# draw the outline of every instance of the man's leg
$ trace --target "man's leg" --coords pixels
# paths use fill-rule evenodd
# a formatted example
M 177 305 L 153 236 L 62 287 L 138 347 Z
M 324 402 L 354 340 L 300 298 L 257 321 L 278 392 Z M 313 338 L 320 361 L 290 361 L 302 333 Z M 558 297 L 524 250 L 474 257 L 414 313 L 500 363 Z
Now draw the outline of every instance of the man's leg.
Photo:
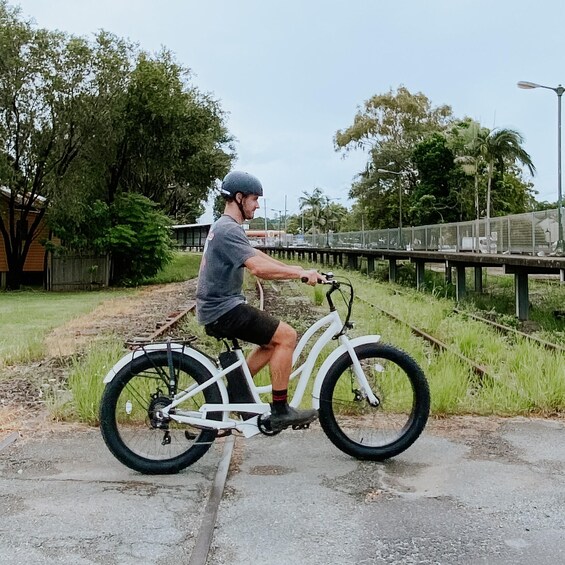
M 287 389 L 292 366 L 292 356 L 296 346 L 297 336 L 296 331 L 290 326 L 284 322 L 280 322 L 271 340 L 267 345 L 258 347 L 251 352 L 247 359 L 248 368 L 253 376 L 269 363 L 271 374 L 271 381 L 274 390 L 278 390 Z
M 295 330 L 285 322 L 280 322 L 269 344 L 256 349 L 249 355 L 247 362 L 252 374 L 256 374 L 260 369 L 269 364 L 271 374 L 272 392 L 272 411 L 270 420 L 273 431 L 280 431 L 288 426 L 308 424 L 317 418 L 317 410 L 297 410 L 289 406 L 287 400 L 288 386 L 292 365 L 292 356 L 296 345 L 297 335 Z
M 308 424 L 317 418 L 317 410 L 297 410 L 289 406 L 287 400 L 288 386 L 292 365 L 292 356 L 296 346 L 297 336 L 296 331 L 289 325 L 273 318 L 273 317 L 246 304 L 242 304 L 220 318 L 215 325 L 223 329 L 223 335 L 233 336 L 252 343 L 262 343 L 267 336 L 272 336 L 267 344 L 257 348 L 248 356 L 247 363 L 252 375 L 256 374 L 262 368 L 269 364 L 271 372 L 271 379 L 273 395 L 273 402 L 271 406 L 271 427 L 273 431 L 280 431 L 290 426 Z M 213 326 L 210 330 L 215 331 Z

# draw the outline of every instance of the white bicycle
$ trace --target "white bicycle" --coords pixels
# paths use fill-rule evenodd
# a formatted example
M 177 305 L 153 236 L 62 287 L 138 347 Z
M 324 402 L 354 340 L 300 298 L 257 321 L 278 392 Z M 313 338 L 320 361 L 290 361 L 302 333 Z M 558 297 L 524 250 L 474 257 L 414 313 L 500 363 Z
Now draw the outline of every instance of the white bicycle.
M 188 344 L 165 342 L 144 346 L 126 355 L 104 377 L 105 386 L 100 409 L 100 426 L 105 443 L 116 458 L 128 467 L 145 474 L 162 474 L 175 473 L 193 464 L 205 454 L 217 437 L 238 431 L 248 438 L 257 434 L 274 435 L 269 424 L 270 404 L 261 400 L 261 395 L 271 393 L 271 386 L 256 386 L 237 340 L 231 340 L 218 360 Z M 414 443 L 426 426 L 430 405 L 429 387 L 423 372 L 416 362 L 402 350 L 380 342 L 379 335 L 367 335 L 350 339 L 346 332 L 354 326 L 350 321 L 354 296 L 353 286 L 346 280 L 336 280 L 330 272 L 327 276 L 330 287 L 326 294 L 330 312 L 312 325 L 301 338 L 294 353 L 291 380 L 299 379 L 289 405 L 297 408 L 301 403 L 321 352 L 328 344 L 337 345 L 317 370 L 311 393 L 313 407 L 319 410 L 319 421 L 328 438 L 342 451 L 359 459 L 379 461 L 396 456 Z M 344 322 L 341 318 L 331 298 L 337 290 L 348 307 Z M 306 346 L 315 339 L 309 351 Z

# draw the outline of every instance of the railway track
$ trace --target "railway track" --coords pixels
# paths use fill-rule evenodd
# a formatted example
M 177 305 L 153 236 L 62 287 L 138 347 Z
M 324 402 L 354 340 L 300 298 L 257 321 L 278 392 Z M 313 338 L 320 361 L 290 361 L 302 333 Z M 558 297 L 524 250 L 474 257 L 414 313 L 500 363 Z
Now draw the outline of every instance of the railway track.
M 408 327 L 412 333 L 432 345 L 435 349 L 449 353 L 457 358 L 470 367 L 473 372 L 479 377 L 481 383 L 486 379 L 493 381 L 515 392 L 517 392 L 513 386 L 506 382 L 491 370 L 484 366 L 465 356 L 451 346 L 436 337 L 421 329 L 407 322 L 401 318 L 383 308 L 376 305 L 367 300 L 357 296 L 356 299 L 366 305 L 377 310 L 384 315 L 398 323 Z M 525 339 L 530 341 L 543 348 L 561 353 L 565 353 L 565 349 L 561 346 L 503 325 L 474 314 L 455 308 L 454 312 L 485 324 L 499 332 L 513 337 L 517 339 Z
M 521 338 L 534 343 L 549 350 L 565 353 L 565 347 L 558 344 L 552 343 L 527 333 L 519 331 L 514 328 L 501 324 L 480 316 L 455 307 L 453 311 L 458 314 L 467 317 L 485 324 L 495 329 L 499 332 L 517 338 Z
M 215 475 L 199 529 L 195 540 L 194 547 L 187 565 L 206 565 L 210 550 L 216 523 L 218 509 L 221 501 L 232 459 L 235 441 L 234 435 L 225 438 L 221 458 Z M 195 310 L 196 303 L 192 301 L 177 312 L 169 314 L 163 322 L 158 324 L 158 328 L 144 335 L 130 339 L 125 342 L 126 347 L 133 349 L 157 341 L 162 341 L 175 328 L 180 324 L 187 315 Z M 259 302 L 259 307 L 262 311 L 264 305 L 264 292 L 260 280 L 256 279 L 255 288 Z M 192 342 L 197 339 L 193 336 L 183 336 L 182 342 Z
M 435 349 L 450 353 L 472 368 L 474 373 L 483 378 L 488 378 L 499 381 L 498 377 L 488 371 L 486 367 L 476 363 L 437 338 L 386 310 L 364 299 L 357 296 L 357 300 L 377 310 L 391 319 L 409 328 L 413 334 L 421 338 L 432 345 Z
M 530 334 L 518 330 L 512 327 L 504 325 L 474 313 L 455 307 L 454 306 L 453 313 L 470 318 L 494 329 L 500 333 L 519 339 L 520 338 L 538 345 L 546 349 L 558 352 L 565 354 L 565 347 L 559 344 L 553 343 Z M 395 289 L 395 295 L 406 296 L 403 292 Z

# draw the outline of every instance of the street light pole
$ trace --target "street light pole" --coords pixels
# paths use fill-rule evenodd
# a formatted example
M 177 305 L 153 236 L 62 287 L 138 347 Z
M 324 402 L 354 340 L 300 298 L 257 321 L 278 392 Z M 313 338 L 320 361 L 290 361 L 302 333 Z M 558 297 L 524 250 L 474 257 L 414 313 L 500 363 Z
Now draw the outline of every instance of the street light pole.
M 329 238 L 329 221 L 327 215 L 326 216 L 326 247 L 330 247 Z M 327 206 L 328 208 L 331 203 L 331 202 L 341 200 L 341 197 L 337 197 L 333 198 L 327 197 L 327 203 L 326 208 Z M 333 242 L 333 238 L 332 236 L 332 240 Z
M 399 172 L 393 171 L 386 169 L 380 169 L 380 168 L 376 170 L 378 173 L 391 174 L 397 176 L 399 192 L 399 245 L 401 249 L 403 247 L 402 234 L 402 178 L 403 172 Z
M 279 232 L 278 235 L 279 247 L 281 244 L 281 224 L 282 214 L 282 210 L 274 209 L 270 209 L 275 212 L 278 212 L 279 217 L 278 220 L 279 220 L 278 223 L 279 228 L 278 231 Z
M 561 136 L 561 99 L 565 88 L 560 84 L 556 87 L 551 87 L 527 81 L 521 81 L 517 83 L 519 88 L 526 89 L 543 88 L 552 90 L 557 94 L 558 100 L 558 200 L 557 204 L 558 224 L 558 239 L 555 251 L 555 255 L 563 255 L 565 252 L 565 243 L 563 235 L 562 210 L 562 165 Z

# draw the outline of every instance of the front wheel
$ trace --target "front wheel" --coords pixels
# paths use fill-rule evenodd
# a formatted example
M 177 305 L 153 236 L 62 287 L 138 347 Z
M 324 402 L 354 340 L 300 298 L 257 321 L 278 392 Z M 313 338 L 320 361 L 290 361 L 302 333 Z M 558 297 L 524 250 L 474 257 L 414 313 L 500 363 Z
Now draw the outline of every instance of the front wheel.
M 160 411 L 172 402 L 171 387 L 180 392 L 203 383 L 212 376 L 200 363 L 188 356 L 174 351 L 170 360 L 166 351 L 150 351 L 133 360 L 120 370 L 104 390 L 100 408 L 100 425 L 103 438 L 107 446 L 116 458 L 128 467 L 145 474 L 166 474 L 175 473 L 194 463 L 206 453 L 217 436 L 217 431 L 212 429 L 198 429 L 159 417 Z M 212 384 L 179 406 L 176 410 L 198 410 L 203 403 L 221 403 L 221 396 L 217 384 Z M 222 413 L 208 413 L 208 419 L 221 419 Z
M 378 400 L 378 405 L 371 405 L 365 393 L 361 388 L 354 373 L 353 365 L 349 353 L 342 354 L 330 368 L 321 387 L 319 417 L 322 428 L 333 444 L 346 453 L 359 459 L 380 461 L 396 456 L 412 445 L 422 432 L 426 424 L 430 407 L 429 387 L 423 372 L 416 362 L 406 353 L 389 345 L 377 343 L 370 343 L 355 347 L 358 359 L 372 391 Z

